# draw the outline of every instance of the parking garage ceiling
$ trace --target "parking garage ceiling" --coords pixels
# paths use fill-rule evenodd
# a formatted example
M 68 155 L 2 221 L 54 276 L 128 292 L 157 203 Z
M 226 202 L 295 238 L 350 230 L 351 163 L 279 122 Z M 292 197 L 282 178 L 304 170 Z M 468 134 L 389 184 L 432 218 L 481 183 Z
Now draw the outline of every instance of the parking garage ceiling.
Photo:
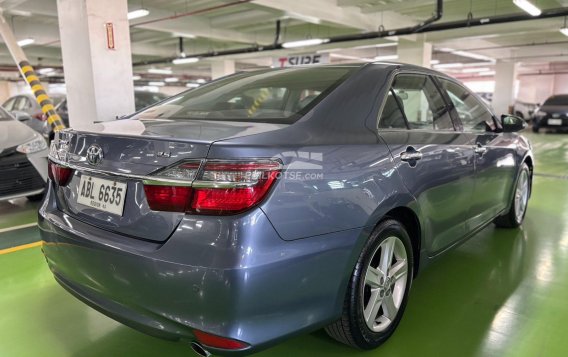
M 273 43 L 276 20 L 282 21 L 281 42 L 311 38 L 322 38 L 416 25 L 432 15 L 436 5 L 434 0 L 286 0 L 254 0 L 250 1 L 222 0 L 133 0 L 128 2 L 130 11 L 145 9 L 150 12 L 147 16 L 131 20 L 131 35 L 133 63 L 176 57 L 180 54 L 180 37 L 186 54 L 222 51 L 252 46 L 263 46 Z M 565 21 L 563 17 L 517 22 L 513 25 L 504 24 L 426 33 L 423 40 L 434 43 L 434 63 L 477 63 L 480 59 L 501 60 L 513 60 L 523 63 L 525 70 L 550 70 L 568 59 L 568 38 L 559 31 Z M 62 66 L 61 57 L 56 0 L 3 0 L 0 4 L 18 39 L 33 39 L 33 43 L 24 48 L 32 63 L 38 66 Z M 395 58 L 398 38 L 387 38 L 323 45 L 314 50 L 330 53 L 332 63 L 369 61 L 378 57 Z M 514 14 L 524 13 L 509 0 L 445 0 L 442 22 Z M 272 65 L 272 56 L 306 51 L 306 49 L 293 50 L 280 50 L 274 53 L 254 53 L 235 55 L 237 71 Z M 178 66 L 165 63 L 153 67 L 172 67 L 173 72 L 183 72 L 185 76 L 207 77 L 210 72 L 210 62 L 219 58 L 208 58 L 193 64 Z M 540 0 L 537 5 L 543 10 L 568 7 L 568 0 Z M 0 49 L 0 64 L 6 69 L 13 65 L 6 47 L 2 45 Z M 146 71 L 148 66 L 135 67 L 135 72 Z M 409 40 L 415 40 L 418 35 L 410 35 Z

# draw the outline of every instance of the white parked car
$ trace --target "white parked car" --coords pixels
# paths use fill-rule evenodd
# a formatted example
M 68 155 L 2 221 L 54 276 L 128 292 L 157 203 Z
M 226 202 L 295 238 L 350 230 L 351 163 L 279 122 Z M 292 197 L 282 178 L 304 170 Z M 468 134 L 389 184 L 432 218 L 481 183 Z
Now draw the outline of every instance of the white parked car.
M 514 102 L 514 108 L 513 112 L 516 116 L 526 120 L 528 121 L 532 120 L 534 114 L 538 106 L 538 104 L 519 101 Z
M 46 186 L 47 176 L 47 157 L 49 150 L 45 139 L 38 133 L 15 118 L 3 109 L 0 110 L 0 201 L 22 197 L 26 197 L 30 200 L 35 201 L 41 199 Z

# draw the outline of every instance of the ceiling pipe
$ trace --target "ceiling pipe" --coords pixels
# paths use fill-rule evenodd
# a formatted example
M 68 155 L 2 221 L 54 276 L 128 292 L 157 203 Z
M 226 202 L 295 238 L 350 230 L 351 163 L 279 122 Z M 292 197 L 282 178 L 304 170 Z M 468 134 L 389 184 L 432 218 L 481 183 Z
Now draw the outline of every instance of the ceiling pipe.
M 390 30 L 383 30 L 358 34 L 346 35 L 331 37 L 326 44 L 383 38 L 390 37 L 449 30 L 498 24 L 544 19 L 557 17 L 568 16 L 568 8 L 558 8 L 545 10 L 538 16 L 532 16 L 528 14 L 513 14 L 479 18 L 470 18 L 463 20 L 444 22 L 434 22 L 439 10 L 439 14 L 442 14 L 442 0 L 438 0 L 437 12 L 434 16 L 418 26 L 408 27 Z M 205 58 L 271 51 L 283 49 L 281 44 L 275 44 L 266 46 L 256 46 L 229 50 L 217 51 L 190 55 L 193 57 Z M 172 61 L 175 57 L 153 60 L 136 62 L 132 66 L 139 66 L 168 63 Z
M 276 46 L 277 46 L 280 41 L 281 31 L 281 20 L 277 20 L 276 23 L 276 28 L 274 41 L 273 45 Z

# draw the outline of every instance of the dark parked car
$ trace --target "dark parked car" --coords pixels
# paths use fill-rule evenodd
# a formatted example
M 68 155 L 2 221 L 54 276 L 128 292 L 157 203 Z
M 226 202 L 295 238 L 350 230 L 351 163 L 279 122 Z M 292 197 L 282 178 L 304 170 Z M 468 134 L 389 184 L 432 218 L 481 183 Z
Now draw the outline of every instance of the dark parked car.
M 532 127 L 534 132 L 538 132 L 541 128 L 556 129 L 568 129 L 568 95 L 556 95 L 547 99 L 537 110 L 533 119 L 533 125 Z
M 529 141 L 516 133 L 527 125 L 517 117 L 496 118 L 484 102 L 455 80 L 443 74 L 418 67 L 398 64 L 373 63 L 369 64 L 282 69 L 240 73 L 223 78 L 171 98 L 124 120 L 104 124 L 90 132 L 67 130 L 57 135 L 50 156 L 51 183 L 39 213 L 43 250 L 56 280 L 77 298 L 120 322 L 155 336 L 189 342 L 199 354 L 247 354 L 266 348 L 290 336 L 325 328 L 330 336 L 348 345 L 365 349 L 376 348 L 394 332 L 404 312 L 412 280 L 431 260 L 468 239 L 494 221 L 499 227 L 517 227 L 523 222 L 531 190 L 533 162 Z

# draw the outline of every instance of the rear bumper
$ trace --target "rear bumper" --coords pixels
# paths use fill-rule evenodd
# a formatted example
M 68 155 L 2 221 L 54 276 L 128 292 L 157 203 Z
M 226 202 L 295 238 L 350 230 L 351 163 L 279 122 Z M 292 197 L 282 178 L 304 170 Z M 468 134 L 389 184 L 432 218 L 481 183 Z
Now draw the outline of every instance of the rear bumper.
M 59 211 L 53 199 L 53 191 L 48 193 L 39 213 L 39 225 L 43 242 L 43 250 L 50 268 L 61 285 L 84 302 L 114 319 L 148 334 L 172 340 L 194 341 L 193 329 L 246 342 L 251 347 L 240 351 L 224 351 L 209 349 L 215 353 L 228 353 L 245 354 L 265 348 L 286 337 L 319 328 L 339 317 L 346 286 L 352 267 L 354 246 L 362 232 L 358 230 L 347 231 L 289 242 L 280 239 L 262 212 L 258 210 L 236 217 L 186 217 L 166 243 L 148 242 L 115 234 L 81 222 Z
M 559 129 L 568 129 L 568 118 L 550 118 L 546 117 L 544 118 L 538 119 L 534 119 L 532 124 L 540 128 Z M 556 120 L 561 120 L 561 124 L 557 125 L 549 124 L 549 119 Z

